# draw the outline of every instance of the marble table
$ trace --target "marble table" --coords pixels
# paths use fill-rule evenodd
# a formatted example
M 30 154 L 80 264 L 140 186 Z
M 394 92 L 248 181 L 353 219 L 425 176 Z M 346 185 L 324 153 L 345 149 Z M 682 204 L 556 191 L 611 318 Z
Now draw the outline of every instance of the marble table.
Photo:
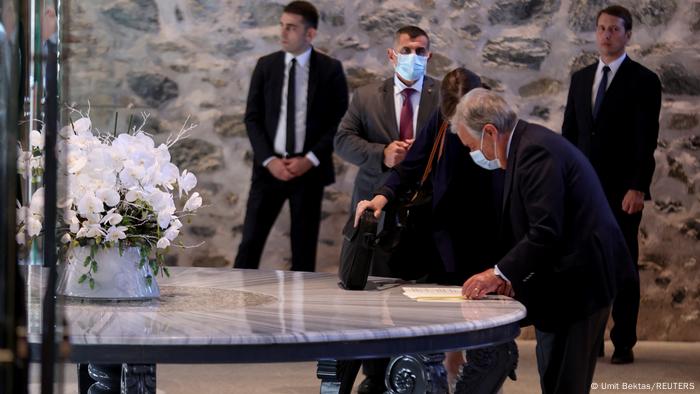
M 452 349 L 475 349 L 510 343 L 519 333 L 518 321 L 525 317 L 525 308 L 516 301 L 504 298 L 456 303 L 417 302 L 403 295 L 400 285 L 389 279 L 370 278 L 368 291 L 347 291 L 338 287 L 336 275 L 324 273 L 172 267 L 170 278 L 158 278 L 162 293 L 160 299 L 151 301 L 99 303 L 66 300 L 63 312 L 68 324 L 69 360 L 83 365 L 120 364 L 131 367 L 132 383 L 147 392 L 155 386 L 155 363 L 234 363 L 285 362 L 319 360 L 318 375 L 323 380 L 321 392 L 337 392 L 345 379 L 359 368 L 359 362 L 347 363 L 364 358 L 423 354 L 393 359 L 399 383 L 410 380 L 410 366 L 413 362 L 438 368 L 442 358 L 431 359 L 430 354 Z M 35 315 L 39 309 L 40 296 L 28 296 L 30 316 L 29 342 L 40 342 L 40 326 Z

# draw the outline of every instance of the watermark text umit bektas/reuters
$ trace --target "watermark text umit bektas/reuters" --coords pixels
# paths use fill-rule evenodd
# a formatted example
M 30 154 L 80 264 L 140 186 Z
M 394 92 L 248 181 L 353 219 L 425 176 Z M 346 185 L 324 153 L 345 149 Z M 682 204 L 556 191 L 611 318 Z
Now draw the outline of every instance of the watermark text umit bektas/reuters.
M 599 383 L 595 382 L 591 384 L 591 390 L 619 390 L 621 391 L 628 390 L 660 391 L 681 391 L 688 390 L 686 391 L 695 390 L 696 386 L 694 382 L 655 382 L 651 383 L 635 382 L 603 382 Z

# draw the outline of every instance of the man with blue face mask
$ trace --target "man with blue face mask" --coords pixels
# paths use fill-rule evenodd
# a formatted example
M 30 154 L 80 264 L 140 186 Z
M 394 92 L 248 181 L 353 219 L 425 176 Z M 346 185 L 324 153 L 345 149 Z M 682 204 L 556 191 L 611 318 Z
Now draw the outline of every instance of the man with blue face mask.
M 354 183 L 350 211 L 353 218 L 358 201 L 371 199 L 376 189 L 385 183 L 392 168 L 402 162 L 416 137 L 439 109 L 439 83 L 425 74 L 427 63 L 431 56 L 429 36 L 422 28 L 414 26 L 404 26 L 395 32 L 393 48 L 387 49 L 387 55 L 394 72 L 392 77 L 380 82 L 363 86 L 356 90 L 348 110 L 342 120 L 334 141 L 336 153 L 345 160 L 360 167 Z M 369 377 L 360 386 L 358 393 L 382 393 L 386 391 L 384 384 L 384 371 L 389 360 L 382 360 L 370 367 L 365 362 L 364 373 Z M 371 274 L 388 277 L 395 276 L 385 263 L 373 261 Z
M 511 286 L 515 297 L 525 305 L 528 313 L 527 320 L 534 325 L 537 339 L 536 352 L 542 392 L 576 394 L 590 391 L 597 355 L 611 303 L 619 286 L 634 274 L 632 261 L 622 233 L 608 204 L 602 187 L 591 164 L 583 154 L 563 137 L 541 126 L 520 120 L 505 100 L 493 92 L 478 88 L 471 91 L 461 99 L 452 122 L 463 144 L 475 151 L 478 146 L 486 160 L 496 160 L 505 171 L 501 224 L 500 245 L 505 254 L 490 268 L 468 279 L 463 286 L 462 293 L 467 298 L 480 299 L 489 293 L 502 293 Z M 477 211 L 479 206 L 466 207 Z
M 371 84 L 358 88 L 355 92 L 349 108 L 342 120 L 334 141 L 336 153 L 345 160 L 360 167 L 354 186 L 351 208 L 352 213 L 358 201 L 371 198 L 375 189 L 384 183 L 389 174 L 389 170 L 399 164 L 405 157 L 416 136 L 438 109 L 439 93 L 439 82 L 425 74 L 427 63 L 431 56 L 429 37 L 425 31 L 415 26 L 406 26 L 399 29 L 395 35 L 393 48 L 387 49 L 387 55 L 394 72 L 393 76 L 381 82 Z

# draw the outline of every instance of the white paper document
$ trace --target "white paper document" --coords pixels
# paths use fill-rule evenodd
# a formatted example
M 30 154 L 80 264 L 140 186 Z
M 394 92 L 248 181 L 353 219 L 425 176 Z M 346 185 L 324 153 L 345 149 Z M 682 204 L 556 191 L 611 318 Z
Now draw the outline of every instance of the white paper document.
M 469 300 L 461 295 L 462 288 L 457 286 L 431 287 L 408 287 L 404 286 L 402 289 L 405 296 L 419 302 L 463 302 Z M 481 300 L 511 300 L 508 296 L 490 294 L 483 297 Z
M 461 295 L 461 287 L 454 286 L 456 287 L 402 287 L 405 296 L 420 302 L 461 302 L 467 299 Z

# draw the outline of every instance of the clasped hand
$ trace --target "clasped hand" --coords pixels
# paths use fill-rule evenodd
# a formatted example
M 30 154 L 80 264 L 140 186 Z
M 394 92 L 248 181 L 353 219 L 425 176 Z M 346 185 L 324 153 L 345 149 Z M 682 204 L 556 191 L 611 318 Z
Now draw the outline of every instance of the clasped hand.
M 307 172 L 313 167 L 313 163 L 306 157 L 294 157 L 292 158 L 275 158 L 270 161 L 267 166 L 268 171 L 277 179 L 283 181 L 287 181 L 300 176 Z

